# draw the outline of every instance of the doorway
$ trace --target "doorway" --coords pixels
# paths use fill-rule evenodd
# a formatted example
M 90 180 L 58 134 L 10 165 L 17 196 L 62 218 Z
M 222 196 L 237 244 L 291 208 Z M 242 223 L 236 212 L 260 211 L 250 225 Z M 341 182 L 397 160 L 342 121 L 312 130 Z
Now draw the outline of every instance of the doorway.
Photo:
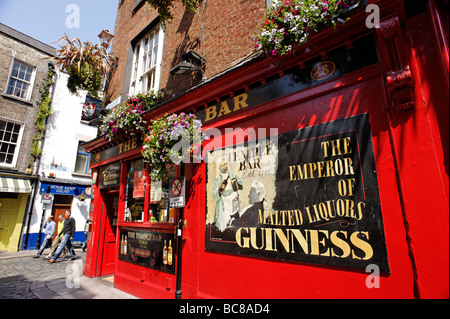
M 53 220 L 56 224 L 55 231 L 52 240 L 52 242 L 62 229 L 58 229 L 58 226 L 59 216 L 62 216 L 64 220 L 66 218 L 65 213 L 67 210 L 71 210 L 72 203 L 73 197 L 71 196 L 63 195 L 59 195 L 55 194 L 53 203 L 52 212 Z
M 97 276 L 105 276 L 113 274 L 114 270 L 116 255 L 116 238 L 117 222 L 118 210 L 119 194 L 118 190 L 106 192 L 102 196 L 103 198 L 101 228 L 100 243 L 99 241 L 100 249 Z

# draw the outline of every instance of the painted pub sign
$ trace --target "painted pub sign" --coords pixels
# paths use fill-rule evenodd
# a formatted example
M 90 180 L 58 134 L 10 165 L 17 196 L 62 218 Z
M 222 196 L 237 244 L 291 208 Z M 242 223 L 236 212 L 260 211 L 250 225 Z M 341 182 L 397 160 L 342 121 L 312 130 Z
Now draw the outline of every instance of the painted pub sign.
M 206 216 L 205 250 L 212 251 L 357 269 L 364 269 L 370 264 L 376 264 L 382 273 L 390 273 L 384 233 L 372 141 L 368 113 L 280 134 L 263 139 L 209 151 L 207 161 Z

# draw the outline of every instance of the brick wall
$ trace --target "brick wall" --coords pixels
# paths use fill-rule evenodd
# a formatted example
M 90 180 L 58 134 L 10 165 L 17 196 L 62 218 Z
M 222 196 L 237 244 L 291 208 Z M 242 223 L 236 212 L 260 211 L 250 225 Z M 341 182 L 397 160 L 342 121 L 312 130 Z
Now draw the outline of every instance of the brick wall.
M 35 132 L 34 120 L 38 108 L 36 104 L 39 100 L 40 96 L 39 89 L 47 77 L 48 66 L 49 60 L 46 59 L 49 55 L 8 35 L 8 34 L 0 32 L 0 117 L 2 118 L 19 121 L 25 124 L 18 160 L 15 168 L 10 169 L 12 172 L 25 173 L 26 169 L 32 158 L 30 154 L 33 139 Z M 37 67 L 36 78 L 34 83 L 30 102 L 24 102 L 6 95 L 7 84 L 12 63 L 14 58 Z
M 172 75 L 168 72 L 181 61 L 181 55 L 191 49 L 200 54 L 206 61 L 204 77 L 210 78 L 231 67 L 253 52 L 255 33 L 262 22 L 266 4 L 266 0 L 229 0 L 225 1 L 209 0 L 201 0 L 198 14 L 186 11 L 180 1 L 176 1 L 173 11 L 175 17 L 166 27 L 164 42 L 160 87 L 164 92 L 166 100 L 185 91 L 195 85 L 200 83 L 202 77 L 199 73 L 190 75 L 176 76 Z M 156 12 L 145 4 L 133 13 L 134 0 L 123 0 L 119 2 L 114 33 L 115 37 L 110 51 L 119 58 L 119 65 L 111 80 L 109 87 L 105 95 L 107 99 L 106 104 L 113 100 L 122 94 L 130 41 L 135 37 L 157 16 Z

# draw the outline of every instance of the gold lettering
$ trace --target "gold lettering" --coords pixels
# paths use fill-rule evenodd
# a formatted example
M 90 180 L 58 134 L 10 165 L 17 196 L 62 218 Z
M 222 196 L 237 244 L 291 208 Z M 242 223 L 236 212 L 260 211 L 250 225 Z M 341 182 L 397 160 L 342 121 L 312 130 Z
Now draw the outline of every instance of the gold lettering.
M 247 92 L 242 94 L 235 97 L 234 98 L 234 107 L 233 112 L 236 111 L 241 110 L 239 109 L 244 108 L 248 106 L 248 104 L 246 103 L 248 96 Z
M 208 121 L 212 120 L 217 117 L 216 105 L 209 107 L 205 109 L 205 122 Z
M 323 238 L 317 243 L 321 245 L 325 247 L 326 247 L 326 242 L 325 238 L 328 239 L 328 231 L 326 230 L 319 230 L 319 232 L 324 234 L 326 236 Z M 330 249 L 327 247 L 326 251 L 320 254 L 322 256 L 330 256 Z M 319 248 L 319 254 L 320 252 L 320 246 Z
M 227 114 L 231 113 L 231 110 L 230 110 L 226 101 L 224 101 L 221 103 L 221 107 L 219 112 L 217 116 L 218 117 L 220 117 Z
M 287 232 L 287 236 L 283 231 L 283 229 L 278 228 L 274 228 L 274 233 L 278 238 L 283 246 L 286 252 L 288 252 L 290 251 L 289 246 L 289 241 L 288 236 L 289 238 L 289 232 Z M 276 246 L 275 249 L 276 251 Z
M 324 157 L 328 157 L 328 149 L 329 143 L 330 142 L 326 141 L 321 143 L 321 147 L 324 151 Z
M 262 240 L 261 247 L 258 247 L 256 237 L 257 237 L 256 232 L 256 230 L 259 228 L 251 227 L 250 229 L 250 233 L 251 245 L 254 249 L 258 249 L 258 250 L 263 248 L 264 246 L 264 235 L 262 236 Z M 265 229 L 261 229 L 261 232 L 265 231 L 263 230 Z
M 351 138 L 349 137 L 347 137 L 343 139 L 344 147 L 344 154 L 348 154 L 352 153 L 351 142 Z
M 241 234 L 244 229 L 248 234 L 248 228 L 239 228 L 236 233 L 236 243 L 242 248 L 249 248 L 250 239 L 248 237 L 242 238 L 242 234 Z
M 301 232 L 300 229 L 290 229 L 291 234 L 292 234 L 291 238 L 292 240 L 291 249 L 291 253 L 295 253 L 294 246 L 294 237 L 298 243 L 299 243 L 301 248 L 305 254 L 308 254 L 308 243 L 306 239 Z
M 310 235 L 311 251 L 310 253 L 313 255 L 319 255 L 319 246 L 318 231 L 316 230 L 309 230 Z
M 358 248 L 362 250 L 364 252 L 365 256 L 361 258 L 359 257 L 352 250 L 352 258 L 354 259 L 365 260 L 369 260 L 373 255 L 373 250 L 370 244 L 359 237 L 358 238 L 358 234 L 360 234 L 364 235 L 367 239 L 368 241 L 369 237 L 369 236 L 368 232 L 354 232 L 350 237 L 351 242 Z
M 331 233 L 330 238 L 331 242 L 342 251 L 342 255 L 339 255 L 335 253 L 333 249 L 332 248 L 331 255 L 332 257 L 336 257 L 345 258 L 349 256 L 351 251 L 349 244 L 338 236 L 339 232 L 343 234 L 345 239 L 347 239 L 347 232 L 343 231 L 335 231 Z

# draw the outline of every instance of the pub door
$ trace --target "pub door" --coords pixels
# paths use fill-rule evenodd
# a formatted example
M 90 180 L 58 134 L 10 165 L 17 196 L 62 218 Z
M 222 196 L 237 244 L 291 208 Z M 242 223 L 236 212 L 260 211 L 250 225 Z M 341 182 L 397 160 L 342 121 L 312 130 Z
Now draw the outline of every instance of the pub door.
M 111 191 L 103 193 L 103 202 L 101 215 L 102 219 L 101 221 L 102 225 L 99 245 L 100 250 L 98 266 L 97 276 L 104 276 L 113 274 L 114 270 L 116 254 L 116 237 L 118 206 L 119 193 L 117 189 L 116 191 Z

